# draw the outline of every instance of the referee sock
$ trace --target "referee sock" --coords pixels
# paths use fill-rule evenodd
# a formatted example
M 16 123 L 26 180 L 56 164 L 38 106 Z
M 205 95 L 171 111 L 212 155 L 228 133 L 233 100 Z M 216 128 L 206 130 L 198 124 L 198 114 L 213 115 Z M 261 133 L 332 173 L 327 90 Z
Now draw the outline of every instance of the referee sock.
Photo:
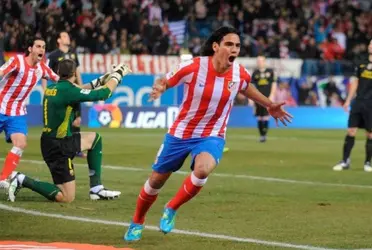
M 345 138 L 343 149 L 343 162 L 347 163 L 347 162 L 349 158 L 353 147 L 355 142 L 355 138 L 356 137 L 347 135 Z
M 365 146 L 365 151 L 366 149 L 365 155 L 366 153 L 365 163 L 367 162 L 371 162 L 372 154 L 372 139 L 367 138 Z
M 102 137 L 97 132 L 92 146 L 90 150 L 88 150 L 87 159 L 89 169 L 90 185 L 91 188 L 95 186 L 102 185 L 101 182 L 101 175 L 102 155 Z
M 264 136 L 264 121 L 258 120 L 257 124 L 259 131 L 260 136 Z
M 55 185 L 50 183 L 38 181 L 23 175 L 21 173 L 19 177 L 18 175 L 18 179 L 23 179 L 22 183 L 21 181 L 22 186 L 28 188 L 37 193 L 43 196 L 49 200 L 54 201 L 56 196 L 61 190 Z
M 17 147 L 13 147 L 6 157 L 2 171 L 0 176 L 0 180 L 5 180 L 16 168 L 19 162 L 22 155 L 23 151 L 22 149 Z
M 266 135 L 268 131 L 269 123 L 270 122 L 266 120 L 261 122 L 263 122 L 263 130 L 262 128 L 263 132 L 263 136 L 267 136 Z

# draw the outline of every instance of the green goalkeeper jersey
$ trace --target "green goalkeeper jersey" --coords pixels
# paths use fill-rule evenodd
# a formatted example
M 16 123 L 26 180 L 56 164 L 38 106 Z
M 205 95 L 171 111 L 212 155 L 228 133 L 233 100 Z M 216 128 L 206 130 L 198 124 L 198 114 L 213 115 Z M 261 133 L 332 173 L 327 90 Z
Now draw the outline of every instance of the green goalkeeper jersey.
M 43 102 L 43 121 L 44 125 L 43 132 L 43 136 L 48 136 L 56 138 L 62 138 L 72 135 L 71 130 L 71 126 L 74 119 L 74 109 L 79 103 L 84 102 L 104 100 L 110 97 L 111 93 L 110 89 L 106 87 L 101 88 L 96 90 L 82 89 L 66 80 L 60 80 L 58 83 L 49 85 L 45 91 Z

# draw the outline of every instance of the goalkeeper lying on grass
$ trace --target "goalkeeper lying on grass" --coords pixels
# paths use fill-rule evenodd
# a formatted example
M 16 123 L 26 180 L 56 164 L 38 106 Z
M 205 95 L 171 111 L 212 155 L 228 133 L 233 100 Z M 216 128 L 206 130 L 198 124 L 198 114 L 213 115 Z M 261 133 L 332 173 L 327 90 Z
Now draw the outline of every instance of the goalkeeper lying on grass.
M 130 69 L 126 65 L 121 64 L 113 68 L 112 73 L 108 73 L 81 88 L 73 84 L 76 77 L 76 65 L 74 61 L 69 59 L 65 59 L 59 63 L 58 72 L 60 79 L 56 84 L 49 85 L 45 91 L 43 103 L 43 118 L 44 126 L 41 138 L 41 150 L 44 160 L 48 166 L 52 176 L 54 184 L 38 181 L 18 172 L 13 172 L 9 180 L 10 184 L 8 191 L 8 199 L 13 202 L 21 187 L 26 187 L 40 194 L 50 200 L 58 202 L 64 202 L 68 203 L 73 201 L 75 197 L 75 178 L 74 167 L 72 161 L 77 152 L 88 150 L 87 159 L 89 168 L 90 186 L 90 199 L 93 200 L 118 198 L 121 193 L 120 191 L 112 191 L 107 189 L 102 185 L 101 180 L 102 146 L 102 138 L 98 133 L 92 132 L 71 133 L 71 127 L 73 120 L 73 107 L 82 102 L 96 101 L 108 99 L 111 94 L 121 81 L 122 77 L 129 73 Z

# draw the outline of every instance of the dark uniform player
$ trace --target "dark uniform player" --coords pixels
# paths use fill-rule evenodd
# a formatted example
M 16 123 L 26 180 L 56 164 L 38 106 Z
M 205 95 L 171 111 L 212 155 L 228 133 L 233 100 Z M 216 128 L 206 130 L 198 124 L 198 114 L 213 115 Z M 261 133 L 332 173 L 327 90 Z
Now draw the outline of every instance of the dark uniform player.
M 76 74 L 77 72 L 76 80 L 76 84 L 82 85 L 82 80 L 79 67 L 79 61 L 76 52 L 70 50 L 70 46 L 71 42 L 70 37 L 68 33 L 64 31 L 58 33 L 57 42 L 58 48 L 49 54 L 47 63 L 50 68 L 56 73 L 58 69 L 58 64 L 61 60 L 68 59 L 75 61 L 77 67 Z M 77 103 L 75 108 L 74 106 L 74 121 L 72 127 L 72 132 L 80 132 L 81 116 L 81 105 Z M 46 81 L 42 82 L 44 90 L 46 87 Z M 84 154 L 79 151 L 78 156 L 84 156 Z
M 347 111 L 354 96 L 356 93 L 356 97 L 351 106 L 348 122 L 347 134 L 345 138 L 343 150 L 343 160 L 333 167 L 333 170 L 338 171 L 344 170 L 350 168 L 350 155 L 355 142 L 355 138 L 358 128 L 364 128 L 366 131 L 365 157 L 364 166 L 364 171 L 368 172 L 372 172 L 371 162 L 372 152 L 372 40 L 371 40 L 368 47 L 369 56 L 367 61 L 358 65 L 355 70 L 355 76 L 352 77 L 350 81 L 350 87 L 348 95 L 343 107 Z
M 92 83 L 81 88 L 74 84 L 76 76 L 76 67 L 75 62 L 69 59 L 65 59 L 59 63 L 58 72 L 60 79 L 59 83 L 49 85 L 45 91 L 43 103 L 43 114 L 44 126 L 41 138 L 41 149 L 42 155 L 51 172 L 54 184 L 36 181 L 20 173 L 13 172 L 9 190 L 8 189 L 9 200 L 14 201 L 17 193 L 21 186 L 29 188 L 51 200 L 59 202 L 73 202 L 75 195 L 75 175 L 72 160 L 76 154 L 76 152 L 88 150 L 87 159 L 89 169 L 90 185 L 90 199 L 94 200 L 103 199 L 110 199 L 118 197 L 121 193 L 118 191 L 113 191 L 105 189 L 101 182 L 102 144 L 102 138 L 98 133 L 90 132 L 72 133 L 71 128 L 74 117 L 74 107 L 81 102 L 96 101 L 108 99 L 121 80 L 130 70 L 124 65 L 120 65 L 114 68 L 113 73 L 103 76 L 108 79 L 102 82 L 107 82 L 102 88 L 95 90 L 90 90 L 99 84 Z
M 257 56 L 257 64 L 258 68 L 253 73 L 251 79 L 252 82 L 259 91 L 264 95 L 273 101 L 276 89 L 276 78 L 273 70 L 269 68 L 266 68 L 265 57 L 263 56 Z M 259 131 L 260 137 L 260 142 L 266 142 L 266 135 L 268 130 L 269 118 L 269 114 L 266 108 L 256 103 L 255 104 L 255 115 L 257 118 L 257 123 Z

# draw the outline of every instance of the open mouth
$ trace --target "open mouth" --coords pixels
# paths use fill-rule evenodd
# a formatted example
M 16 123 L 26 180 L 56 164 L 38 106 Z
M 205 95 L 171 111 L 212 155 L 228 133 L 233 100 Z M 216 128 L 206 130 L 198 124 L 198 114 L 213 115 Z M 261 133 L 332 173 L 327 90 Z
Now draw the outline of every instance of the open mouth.
M 38 56 L 38 59 L 42 59 L 43 58 L 43 54 L 38 54 L 37 58 Z
M 229 60 L 230 63 L 233 63 L 236 58 L 235 56 L 229 56 L 228 60 Z

